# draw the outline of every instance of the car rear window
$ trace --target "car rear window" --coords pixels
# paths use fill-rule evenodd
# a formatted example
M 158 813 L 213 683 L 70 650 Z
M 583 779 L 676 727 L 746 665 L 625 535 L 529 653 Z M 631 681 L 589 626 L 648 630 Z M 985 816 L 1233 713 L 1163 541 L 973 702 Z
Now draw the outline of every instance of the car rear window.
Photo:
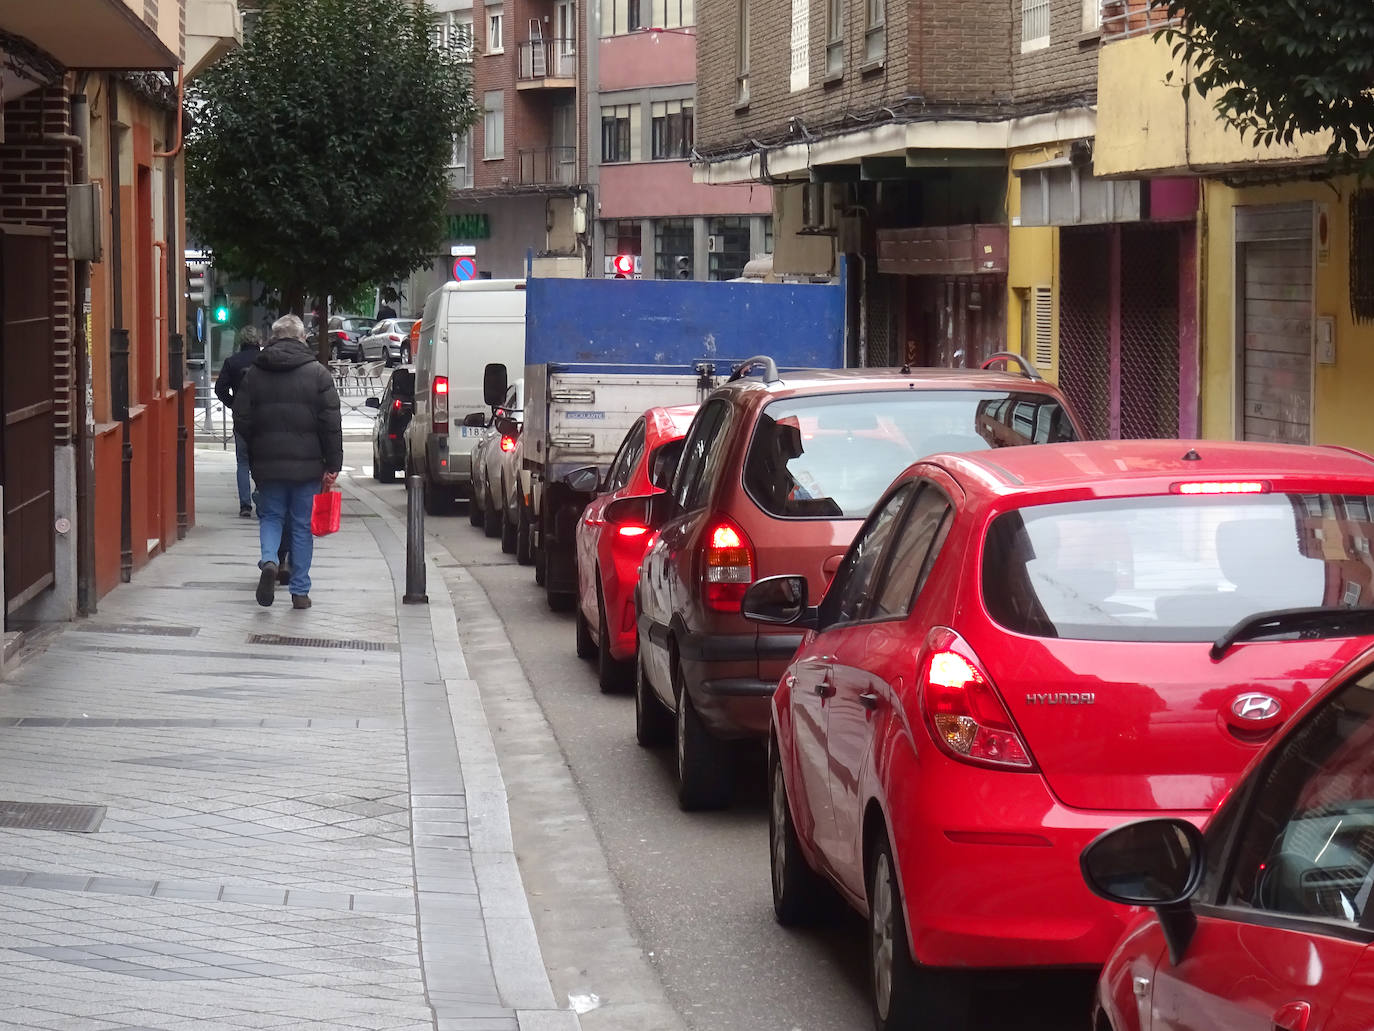
M 397 320 L 394 324 L 393 332 L 404 335 L 409 333 L 417 320 Z
M 1093 500 L 1028 507 L 999 515 L 989 529 L 982 564 L 982 593 L 987 610 L 998 623 L 1011 630 L 1035 636 L 1117 641 L 1212 641 L 1241 620 L 1258 612 L 1299 607 L 1358 608 L 1374 606 L 1374 561 L 1371 557 L 1371 496 L 1279 493 L 1229 497 L 1180 495 Z
M 744 464 L 743 483 L 752 500 L 767 514 L 789 518 L 864 518 L 898 473 L 917 460 L 936 453 L 973 451 L 1022 444 L 1077 440 L 1071 420 L 1062 405 L 1050 394 L 992 391 L 903 389 L 785 398 L 769 403 L 761 414 Z
M 398 369 L 393 371 L 390 383 L 393 393 L 399 396 L 410 398 L 414 395 L 414 372 L 407 369 Z

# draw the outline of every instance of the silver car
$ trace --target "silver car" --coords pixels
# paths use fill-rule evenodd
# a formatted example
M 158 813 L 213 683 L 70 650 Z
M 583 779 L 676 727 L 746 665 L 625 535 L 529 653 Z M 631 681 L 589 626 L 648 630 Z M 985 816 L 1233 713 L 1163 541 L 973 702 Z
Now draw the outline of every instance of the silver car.
M 400 364 L 408 364 L 410 360 L 409 349 L 409 336 L 416 319 L 385 319 L 378 322 L 360 341 L 361 361 L 384 361 L 388 367 Z

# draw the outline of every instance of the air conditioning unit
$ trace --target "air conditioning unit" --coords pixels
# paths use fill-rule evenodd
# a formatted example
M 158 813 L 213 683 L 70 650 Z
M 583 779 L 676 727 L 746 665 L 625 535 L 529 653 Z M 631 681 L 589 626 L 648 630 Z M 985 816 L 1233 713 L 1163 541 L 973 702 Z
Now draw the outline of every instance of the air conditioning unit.
M 802 224 L 798 232 L 802 235 L 833 235 L 837 232 L 825 183 L 808 183 L 802 186 Z
M 725 248 L 725 239 L 723 235 L 709 235 L 707 238 L 707 249 L 709 253 L 722 253 Z

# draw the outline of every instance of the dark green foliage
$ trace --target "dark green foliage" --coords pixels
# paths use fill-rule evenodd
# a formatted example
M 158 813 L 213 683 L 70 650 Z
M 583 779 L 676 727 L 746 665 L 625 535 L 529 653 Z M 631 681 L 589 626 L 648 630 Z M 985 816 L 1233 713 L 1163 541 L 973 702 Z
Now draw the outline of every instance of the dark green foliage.
M 1359 0 L 1151 0 L 1154 6 L 1181 20 L 1181 27 L 1163 32 L 1177 54 L 1199 67 L 1190 85 L 1203 97 L 1212 97 L 1220 115 L 1259 145 L 1290 144 L 1298 135 L 1334 133 L 1329 156 L 1340 169 L 1366 168 L 1367 155 L 1374 137 L 1374 1 Z
M 464 131 L 476 118 L 467 54 L 438 46 L 430 39 L 427 7 L 407 0 L 265 0 L 249 42 L 213 66 L 192 85 L 187 101 L 195 122 L 187 143 L 187 203 L 189 220 L 197 237 L 214 251 L 217 265 L 279 285 L 287 304 L 304 297 L 348 294 L 365 284 L 394 280 L 427 263 L 439 249 L 448 190 L 446 171 L 454 134 Z

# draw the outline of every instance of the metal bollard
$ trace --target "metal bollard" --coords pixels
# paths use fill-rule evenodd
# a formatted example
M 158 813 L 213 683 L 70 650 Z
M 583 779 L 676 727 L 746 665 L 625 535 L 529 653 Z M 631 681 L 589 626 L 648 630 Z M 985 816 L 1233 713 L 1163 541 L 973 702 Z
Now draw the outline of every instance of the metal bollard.
M 407 476 L 406 592 L 402 599 L 404 604 L 427 604 L 425 559 L 424 554 L 424 528 L 423 479 L 417 475 Z

